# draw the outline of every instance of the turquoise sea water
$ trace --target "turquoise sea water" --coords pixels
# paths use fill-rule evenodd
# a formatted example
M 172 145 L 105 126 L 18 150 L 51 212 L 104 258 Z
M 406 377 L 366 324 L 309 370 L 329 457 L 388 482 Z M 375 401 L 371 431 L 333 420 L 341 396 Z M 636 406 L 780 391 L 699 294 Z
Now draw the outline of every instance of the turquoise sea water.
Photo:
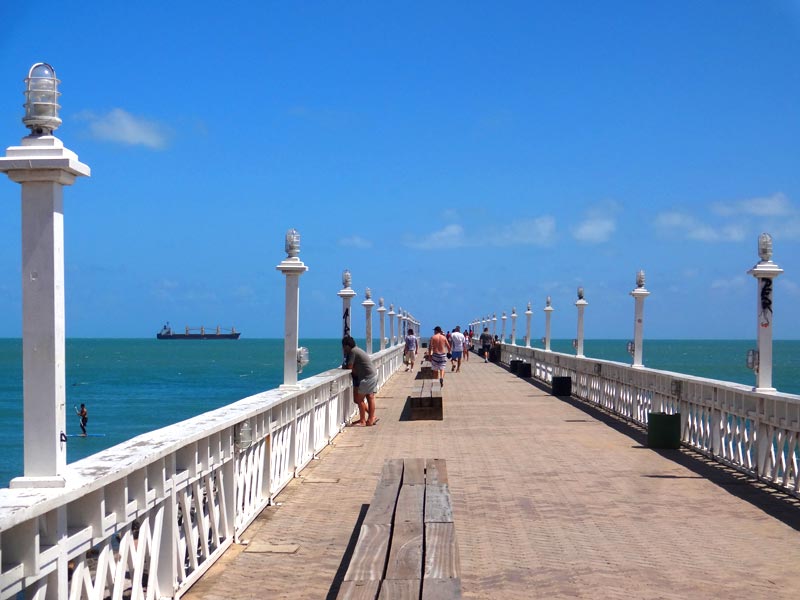
M 68 461 L 72 462 L 140 434 L 202 413 L 282 384 L 283 370 L 283 340 L 242 339 L 235 341 L 160 341 L 153 339 L 71 339 L 66 342 L 67 434 L 81 433 L 73 407 L 85 402 L 89 411 L 88 432 L 105 433 L 106 437 L 68 438 Z M 753 385 L 755 375 L 745 367 L 745 352 L 756 344 L 750 341 L 674 341 L 646 341 L 644 362 L 649 367 Z M 22 345 L 20 339 L 0 339 L 0 486 L 6 486 L 11 478 L 22 474 Z M 782 392 L 800 394 L 800 341 L 775 341 L 774 346 L 774 385 Z M 341 365 L 341 348 L 339 339 L 304 339 L 299 342 L 310 349 L 311 361 L 300 378 L 307 377 Z M 584 347 L 586 356 L 630 363 L 625 340 L 587 340 Z M 573 353 L 571 340 L 553 340 L 553 351 Z M 379 348 L 376 339 L 372 348 Z

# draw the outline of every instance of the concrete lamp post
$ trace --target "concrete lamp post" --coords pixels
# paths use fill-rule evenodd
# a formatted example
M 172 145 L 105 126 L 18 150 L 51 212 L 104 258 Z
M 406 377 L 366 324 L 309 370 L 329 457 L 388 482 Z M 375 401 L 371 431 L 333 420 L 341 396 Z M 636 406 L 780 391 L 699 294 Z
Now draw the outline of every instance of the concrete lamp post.
M 576 355 L 579 359 L 585 357 L 584 352 L 584 311 L 586 306 L 588 306 L 588 302 L 584 298 L 584 291 L 583 287 L 577 287 L 577 296 L 578 298 L 575 304 L 578 312 L 577 325 L 577 334 Z
M 544 350 L 548 352 L 551 351 L 551 319 L 552 313 L 554 309 L 551 304 L 551 297 L 547 295 L 546 300 L 546 305 L 544 309 L 546 322 L 545 327 Z
M 377 310 L 379 314 L 380 340 L 380 350 L 382 351 L 386 348 L 385 327 L 385 317 L 386 309 L 384 305 L 384 298 L 379 298 L 379 306 Z
M 645 275 L 642 269 L 637 274 L 636 283 L 637 287 L 630 294 L 635 300 L 634 336 L 633 347 L 633 368 L 643 368 L 643 318 L 644 300 L 651 293 L 645 289 Z
M 346 337 L 351 335 L 351 304 L 352 298 L 356 296 L 356 292 L 352 288 L 352 277 L 350 271 L 345 269 L 342 274 L 342 282 L 343 288 L 336 294 L 342 299 L 343 305 L 343 324 L 342 337 Z
M 773 280 L 784 272 L 776 263 L 772 262 L 772 237 L 766 233 L 761 233 L 758 243 L 760 262 L 747 272 L 758 280 L 757 313 L 757 350 L 749 353 L 748 364 L 756 373 L 756 384 L 754 391 L 764 393 L 771 393 L 776 391 L 772 384 L 773 363 L 772 359 L 773 321 Z
M 496 313 L 493 313 L 491 321 L 492 323 L 492 337 L 496 336 L 496 332 L 497 320 Z
M 365 293 L 365 299 L 362 303 L 362 305 L 365 309 L 365 315 L 366 323 L 365 327 L 366 341 L 366 350 L 367 354 L 372 354 L 372 309 L 375 305 L 375 303 L 371 298 L 371 292 L 370 288 L 366 288 Z
M 393 308 L 393 304 L 390 304 L 388 315 L 389 317 L 390 339 L 390 345 L 395 345 L 397 342 L 395 338 L 394 331 L 394 323 L 395 313 Z
M 299 314 L 299 277 L 308 269 L 299 258 L 300 244 L 300 236 L 296 229 L 289 229 L 285 237 L 285 249 L 287 256 L 276 268 L 286 276 L 285 297 L 284 367 L 284 382 L 279 389 L 291 390 L 298 389 L 298 372 L 308 361 L 307 350 L 298 348 Z
M 507 318 L 505 311 L 503 311 L 501 317 L 502 324 L 501 331 L 501 343 L 505 343 L 506 328 L 506 324 Z
M 74 183 L 77 177 L 90 175 L 90 168 L 51 133 L 60 126 L 58 80 L 52 67 L 44 62 L 32 65 L 26 80 L 25 117 L 21 120 L 32 133 L 21 140 L 21 145 L 8 147 L 5 157 L 0 158 L 0 169 L 13 181 L 21 184 L 23 344 L 23 400 L 24 476 L 10 480 L 10 487 L 61 487 L 65 486 L 66 454 L 65 327 L 64 285 L 64 232 L 63 187 Z
M 532 316 L 531 303 L 529 300 L 525 313 L 526 317 L 526 326 L 525 347 L 531 347 L 531 320 Z
M 512 325 L 511 326 L 511 345 L 516 345 L 516 323 L 517 315 L 515 307 L 512 307 L 511 318 Z

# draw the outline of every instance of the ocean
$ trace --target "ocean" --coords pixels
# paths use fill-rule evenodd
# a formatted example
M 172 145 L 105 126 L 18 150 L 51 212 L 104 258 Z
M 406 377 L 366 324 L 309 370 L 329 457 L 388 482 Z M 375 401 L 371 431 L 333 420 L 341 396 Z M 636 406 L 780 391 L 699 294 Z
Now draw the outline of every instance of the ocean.
M 283 339 L 242 339 L 235 341 L 161 341 L 153 339 L 68 339 L 66 343 L 67 434 L 80 434 L 79 420 L 73 409 L 83 403 L 88 407 L 88 431 L 105 437 L 69 437 L 67 462 L 72 462 L 141 434 L 197 415 L 281 384 L 283 375 Z M 755 382 L 754 374 L 745 367 L 746 350 L 756 346 L 754 341 L 692 340 L 650 340 L 645 342 L 644 363 L 648 367 L 751 385 Z M 7 487 L 9 480 L 23 473 L 22 398 L 22 343 L 20 339 L 0 339 L 0 486 Z M 773 345 L 774 364 L 773 385 L 781 392 L 800 394 L 800 341 L 778 340 Z M 311 362 L 300 375 L 301 379 L 339 366 L 342 360 L 340 339 L 300 339 L 300 345 L 309 347 Z M 585 340 L 585 356 L 630 363 L 625 340 Z M 553 340 L 551 347 L 554 351 L 573 354 L 571 340 Z M 373 349 L 380 347 L 375 339 Z

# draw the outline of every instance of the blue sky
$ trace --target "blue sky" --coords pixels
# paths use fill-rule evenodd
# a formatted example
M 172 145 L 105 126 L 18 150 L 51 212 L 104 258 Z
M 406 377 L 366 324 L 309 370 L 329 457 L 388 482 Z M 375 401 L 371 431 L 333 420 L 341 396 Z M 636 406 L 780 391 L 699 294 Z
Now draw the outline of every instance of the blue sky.
M 553 337 L 575 337 L 577 285 L 586 288 L 586 338 L 632 338 L 635 272 L 647 272 L 646 338 L 754 338 L 756 282 L 745 272 L 757 262 L 757 235 L 766 230 L 774 236 L 774 259 L 786 272 L 775 282 L 775 338 L 800 338 L 800 134 L 800 1 L 783 0 L 548 2 L 204 2 L 43 2 L 0 4 L 0 146 L 16 146 L 23 135 L 23 80 L 33 62 L 50 62 L 61 80 L 63 126 L 55 133 L 93 172 L 65 191 L 66 312 L 69 337 L 150 337 L 167 319 L 175 326 L 234 325 L 248 337 L 281 337 L 284 277 L 273 268 L 283 259 L 284 232 L 294 226 L 302 235 L 301 337 L 333 337 L 339 334 L 341 270 L 350 268 L 360 303 L 364 290 L 413 312 L 427 327 L 463 324 L 478 316 L 534 305 L 533 336 L 542 336 L 545 298 L 553 297 Z M 0 185 L 0 337 L 21 336 L 19 186 L 4 178 Z M 363 333 L 363 312 L 355 312 L 354 331 Z

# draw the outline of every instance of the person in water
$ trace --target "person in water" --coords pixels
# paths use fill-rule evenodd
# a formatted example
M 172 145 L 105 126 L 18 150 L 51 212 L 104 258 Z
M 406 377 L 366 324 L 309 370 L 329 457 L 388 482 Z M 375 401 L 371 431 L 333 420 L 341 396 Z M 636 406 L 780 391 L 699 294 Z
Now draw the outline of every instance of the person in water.
M 79 410 L 77 407 L 74 407 L 77 414 L 80 418 L 79 424 L 82 431 L 82 437 L 87 435 L 86 425 L 88 421 L 88 411 L 84 403 L 82 403 Z

